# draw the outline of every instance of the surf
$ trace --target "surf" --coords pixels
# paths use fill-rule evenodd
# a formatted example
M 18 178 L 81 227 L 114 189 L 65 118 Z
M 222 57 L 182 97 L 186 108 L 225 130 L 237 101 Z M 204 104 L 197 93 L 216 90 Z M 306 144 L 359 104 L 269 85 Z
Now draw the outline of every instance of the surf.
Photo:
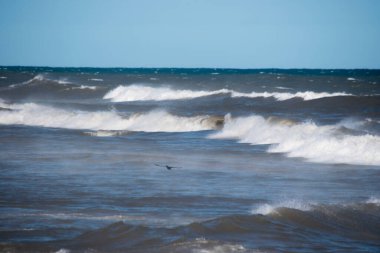
M 305 158 L 307 161 L 321 163 L 369 165 L 380 165 L 380 136 L 373 134 L 367 134 L 363 133 L 356 135 L 344 132 L 341 124 L 331 125 L 318 125 L 312 121 L 296 122 L 284 119 L 277 119 L 272 117 L 266 118 L 255 115 L 243 117 L 232 118 L 229 114 L 225 118 L 223 129 L 218 132 L 209 135 L 208 138 L 221 139 L 235 139 L 242 143 L 248 143 L 254 145 L 260 145 L 264 144 L 269 145 L 268 152 L 273 153 L 283 153 L 289 157 L 298 157 Z
M 72 110 L 34 103 L 11 104 L 0 102 L 0 124 L 9 125 L 21 125 L 70 129 L 93 130 L 104 130 L 93 133 L 89 135 L 100 136 L 114 136 L 120 134 L 117 130 L 122 131 L 164 132 L 178 132 L 201 131 L 218 129 L 223 122 L 223 118 L 206 115 L 202 115 L 190 117 L 177 116 L 169 113 L 163 110 L 155 110 L 144 113 L 135 113 L 128 115 L 123 115 L 114 110 L 108 111 L 98 111 L 94 112 L 79 110 Z M 117 132 L 107 132 L 108 129 Z
M 352 94 L 341 92 L 335 92 L 331 93 L 325 92 L 317 92 L 309 91 L 292 93 L 286 92 L 257 92 L 253 91 L 248 93 L 245 93 L 223 88 L 221 89 L 209 91 L 201 90 L 191 90 L 175 89 L 168 87 L 153 87 L 144 85 L 135 84 L 127 86 L 121 85 L 107 92 L 102 98 L 114 102 L 150 101 L 149 100 L 155 101 L 174 100 L 193 99 L 207 96 L 227 94 L 233 98 L 245 97 L 248 98 L 269 98 L 271 97 L 279 101 L 290 100 L 288 99 L 299 98 L 305 100 L 312 100 L 326 97 L 343 96 L 351 96 Z

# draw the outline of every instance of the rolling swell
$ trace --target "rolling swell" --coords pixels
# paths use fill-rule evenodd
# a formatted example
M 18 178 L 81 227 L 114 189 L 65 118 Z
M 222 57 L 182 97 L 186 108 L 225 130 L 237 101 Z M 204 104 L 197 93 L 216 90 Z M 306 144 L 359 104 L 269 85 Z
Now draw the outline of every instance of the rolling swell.
M 158 227 L 151 227 L 140 225 L 132 225 L 121 222 L 114 223 L 104 228 L 87 232 L 70 241 L 51 243 L 54 247 L 67 249 L 73 252 L 81 252 L 85 250 L 98 249 L 94 252 L 198 252 L 194 250 L 215 250 L 217 246 L 221 250 L 216 252 L 258 252 L 252 250 L 260 250 L 264 252 L 302 252 L 306 249 L 310 252 L 318 252 L 328 249 L 333 252 L 337 252 L 361 250 L 364 243 L 368 250 L 374 252 L 380 248 L 380 208 L 378 203 L 355 203 L 357 204 L 334 205 L 317 205 L 311 206 L 310 210 L 302 210 L 285 207 L 279 207 L 266 214 L 240 215 L 232 215 L 172 228 Z

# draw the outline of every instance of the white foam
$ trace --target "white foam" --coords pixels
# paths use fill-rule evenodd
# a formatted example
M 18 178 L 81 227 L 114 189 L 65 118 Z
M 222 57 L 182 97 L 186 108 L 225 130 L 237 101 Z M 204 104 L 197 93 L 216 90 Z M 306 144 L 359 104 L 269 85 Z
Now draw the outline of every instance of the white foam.
M 62 79 L 56 80 L 48 79 L 48 80 L 56 82 L 59 84 L 71 84 L 71 82 L 70 82 L 66 79 Z
M 63 249 L 60 249 L 54 253 L 70 253 L 71 251 L 67 249 L 61 248 Z
M 5 76 L 0 76 L 0 79 L 7 79 L 7 77 Z
M 284 207 L 287 208 L 295 209 L 303 211 L 306 211 L 311 210 L 312 206 L 308 203 L 298 200 L 287 200 L 274 204 L 263 204 L 252 210 L 251 209 L 251 214 L 259 214 L 266 215 L 274 213 L 277 213 L 278 208 Z
M 35 81 L 41 81 L 45 79 L 45 77 L 41 74 L 39 74 L 33 77 L 33 78 L 26 81 L 20 84 L 29 84 Z M 12 86 L 16 86 L 18 85 L 14 85 Z
M 95 90 L 98 88 L 95 86 L 82 85 L 78 87 L 72 87 L 72 89 L 86 89 Z
M 153 111 L 143 114 L 134 114 L 128 117 L 124 117 L 113 111 L 103 111 L 93 112 L 61 109 L 49 106 L 32 103 L 20 104 L 12 104 L 0 103 L 0 107 L 11 109 L 11 111 L 4 110 L 0 111 L 0 124 L 16 124 L 47 127 L 74 129 L 103 130 L 125 130 L 134 131 L 157 132 L 180 132 L 208 130 L 216 128 L 214 118 L 207 116 L 182 117 L 176 116 L 163 111 Z
M 53 79 L 50 79 L 46 77 L 42 74 L 39 74 L 33 77 L 33 78 L 28 80 L 21 83 L 10 85 L 11 88 L 16 87 L 22 85 L 26 85 L 31 84 L 36 81 L 47 81 L 56 82 L 56 83 L 65 85 L 68 84 L 72 84 L 65 78 L 61 78 L 57 80 Z
M 243 117 L 232 119 L 227 116 L 222 130 L 209 136 L 211 138 L 229 138 L 236 139 L 240 142 L 254 144 L 271 144 L 267 152 L 279 153 L 285 153 L 289 157 L 302 157 L 312 162 L 327 163 L 340 163 L 364 165 L 380 165 L 380 137 L 376 135 L 364 134 L 366 135 L 352 135 L 344 134 L 340 131 L 341 127 L 339 124 L 335 125 L 331 125 L 319 126 L 312 122 L 306 122 L 298 123 L 287 120 L 277 120 L 265 119 L 260 116 L 255 116 Z
M 129 131 L 125 131 L 121 130 L 117 131 L 107 130 L 100 130 L 96 131 L 88 131 L 83 133 L 90 136 L 102 137 L 106 137 L 119 136 L 126 135 L 130 132 Z
M 327 92 L 317 92 L 309 91 L 292 93 L 286 92 L 256 92 L 244 93 L 226 89 L 222 89 L 211 91 L 207 91 L 179 90 L 166 87 L 153 87 L 141 85 L 135 85 L 125 86 L 121 85 L 114 89 L 113 89 L 104 95 L 103 99 L 109 99 L 114 102 L 139 101 L 154 100 L 156 101 L 169 100 L 190 99 L 218 94 L 229 94 L 233 97 L 248 97 L 252 98 L 263 97 L 265 98 L 272 97 L 280 101 L 295 98 L 301 98 L 305 100 L 311 100 L 325 97 L 342 96 L 347 96 L 352 95 L 342 92 L 329 93 Z
M 185 244 L 191 244 L 187 246 L 192 249 L 192 253 L 224 253 L 241 252 L 245 252 L 260 253 L 260 251 L 254 251 L 250 250 L 248 251 L 243 245 L 237 244 L 221 243 L 219 242 L 206 240 L 205 238 L 196 238 L 195 241 Z M 178 244 L 176 245 L 183 246 L 179 244 Z M 186 252 L 188 251 L 183 251 Z
M 93 78 L 89 79 L 91 81 L 102 82 L 105 80 L 98 78 Z
M 374 197 L 373 196 L 369 198 L 366 202 L 368 204 L 374 204 L 380 206 L 380 198 Z
M 179 90 L 176 90 L 164 87 L 158 87 L 156 88 L 147 86 L 137 85 L 123 86 L 121 85 L 116 88 L 108 92 L 103 98 L 105 99 L 109 99 L 114 102 L 134 101 L 157 100 L 155 101 L 169 100 L 188 99 L 211 95 L 216 94 L 229 92 L 228 90 L 206 91 Z
M 247 250 L 241 245 L 223 244 L 224 245 L 219 245 L 213 246 L 207 249 L 196 249 L 191 252 L 198 253 L 224 253 L 243 252 L 247 252 Z
M 355 81 L 358 80 L 352 77 L 348 77 L 347 80 L 350 81 Z
M 336 92 L 332 93 L 324 92 L 317 92 L 309 91 L 292 93 L 286 92 L 258 92 L 244 93 L 232 91 L 231 94 L 232 97 L 248 97 L 252 98 L 263 97 L 265 98 L 272 97 L 280 101 L 286 100 L 294 98 L 300 98 L 304 100 L 310 100 L 322 98 L 326 97 L 343 96 L 349 96 L 352 94 L 348 94 L 343 92 Z
M 292 88 L 285 87 L 279 86 L 275 87 L 278 89 L 285 90 L 292 90 Z

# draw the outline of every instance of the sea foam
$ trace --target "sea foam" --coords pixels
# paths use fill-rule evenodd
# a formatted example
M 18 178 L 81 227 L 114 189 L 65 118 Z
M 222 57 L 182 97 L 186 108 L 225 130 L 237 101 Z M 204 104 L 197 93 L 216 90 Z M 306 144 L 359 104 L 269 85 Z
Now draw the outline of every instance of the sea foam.
M 304 100 L 310 100 L 328 97 L 341 96 L 348 96 L 352 95 L 342 92 L 329 93 L 325 92 L 317 92 L 309 91 L 292 93 L 286 92 L 258 92 L 244 93 L 232 91 L 231 94 L 232 97 L 248 97 L 252 98 L 263 97 L 265 98 L 272 97 L 279 101 L 282 101 L 295 98 L 300 98 Z
M 7 110 L 0 111 L 0 124 L 17 124 L 35 126 L 74 129 L 101 130 L 123 130 L 134 131 L 157 132 L 180 132 L 210 130 L 217 128 L 218 120 L 214 117 L 206 116 L 182 117 L 173 115 L 165 111 L 156 110 L 141 114 L 137 113 L 127 117 L 120 115 L 114 111 L 104 111 L 92 112 L 76 110 L 72 110 L 57 108 L 50 106 L 33 103 L 17 104 L 8 104 L 0 101 L 0 107 Z
M 70 88 L 74 90 L 75 89 L 79 89 L 83 90 L 85 89 L 96 90 L 97 88 L 96 86 L 82 85 L 79 86 Z
M 371 197 L 365 202 L 368 204 L 374 204 L 378 206 L 380 206 L 380 198 L 372 196 L 373 197 Z
M 66 79 L 68 78 L 51 79 L 42 74 L 39 74 L 30 79 L 21 83 L 13 84 L 8 87 L 13 88 L 26 85 L 32 85 L 36 82 L 42 82 L 46 81 L 47 82 L 51 82 L 64 85 L 64 86 L 68 84 L 73 84 Z
M 380 136 L 368 134 L 360 135 L 351 135 L 343 133 L 340 124 L 320 126 L 311 121 L 298 123 L 287 120 L 283 120 L 270 118 L 266 119 L 260 116 L 255 115 L 246 117 L 232 118 L 227 115 L 225 119 L 223 130 L 209 136 L 209 138 L 225 138 L 236 139 L 240 142 L 254 144 L 271 144 L 267 152 L 276 153 L 284 153 L 289 157 L 302 157 L 312 162 L 327 163 L 339 163 L 365 165 L 380 165 Z
M 109 99 L 114 102 L 135 101 L 157 100 L 155 101 L 169 100 L 188 99 L 206 96 L 223 93 L 228 93 L 228 90 L 206 91 L 179 90 L 176 90 L 164 87 L 159 87 L 155 88 L 147 86 L 136 85 L 124 86 L 121 85 L 116 88 L 108 92 L 103 98 L 105 99 Z
M 232 97 L 245 97 L 254 98 L 263 97 L 265 98 L 272 97 L 280 101 L 296 98 L 307 100 L 317 99 L 325 97 L 342 96 L 350 96 L 351 94 L 340 92 L 329 93 L 327 92 L 317 92 L 309 91 L 292 93 L 286 92 L 255 92 L 245 93 L 227 89 L 222 89 L 211 91 L 202 91 L 172 89 L 167 87 L 153 87 L 141 85 L 133 85 L 125 86 L 121 85 L 111 90 L 104 95 L 103 99 L 108 99 L 114 102 L 146 101 L 151 100 L 159 101 L 166 100 L 171 100 L 190 99 L 219 94 L 228 94 Z
M 278 208 L 288 208 L 295 209 L 303 211 L 307 211 L 312 209 L 312 205 L 303 201 L 297 200 L 285 200 L 287 201 L 282 201 L 278 203 L 272 204 L 265 203 L 265 204 L 260 205 L 252 210 L 251 209 L 251 214 L 259 214 L 266 215 L 277 212 Z

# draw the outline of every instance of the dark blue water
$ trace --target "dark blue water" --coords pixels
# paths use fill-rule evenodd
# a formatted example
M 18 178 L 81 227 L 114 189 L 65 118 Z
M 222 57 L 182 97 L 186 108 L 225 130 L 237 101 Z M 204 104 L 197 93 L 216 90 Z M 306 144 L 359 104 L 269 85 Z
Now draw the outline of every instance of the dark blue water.
M 0 249 L 4 252 L 236 252 L 378 252 L 380 248 L 380 96 L 380 72 L 376 70 L 282 70 L 180 69 L 88 69 L 4 67 L 0 70 Z M 165 165 L 179 167 L 168 170 Z

